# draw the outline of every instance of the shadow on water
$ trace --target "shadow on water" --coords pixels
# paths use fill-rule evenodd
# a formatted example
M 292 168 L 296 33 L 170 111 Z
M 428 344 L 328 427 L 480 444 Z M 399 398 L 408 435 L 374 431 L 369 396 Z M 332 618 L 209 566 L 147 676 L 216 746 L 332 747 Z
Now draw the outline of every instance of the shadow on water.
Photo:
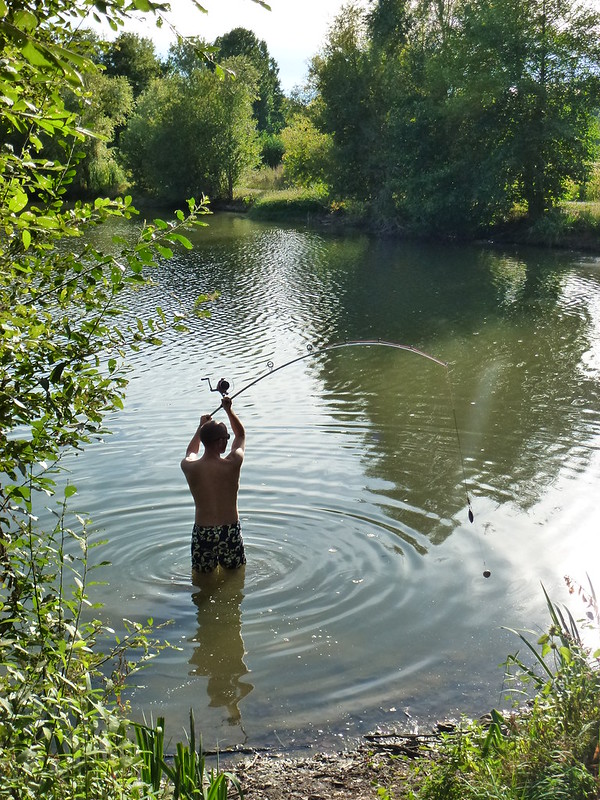
M 597 344 L 599 317 L 590 314 L 586 304 L 600 292 L 600 276 L 596 268 L 576 276 L 570 255 L 533 252 L 513 256 L 481 249 L 419 248 L 373 243 L 364 274 L 356 274 L 346 287 L 344 327 L 348 337 L 380 334 L 427 349 L 451 364 L 447 380 L 440 370 L 408 354 L 373 349 L 368 354 L 325 352 L 320 371 L 335 416 L 341 389 L 359 399 L 361 410 L 378 433 L 376 441 L 366 439 L 364 460 L 367 474 L 386 482 L 380 493 L 390 498 L 388 512 L 399 521 L 411 520 L 411 508 L 419 510 L 419 529 L 437 544 L 453 532 L 452 518 L 464 507 L 465 491 L 485 495 L 498 503 L 509 501 L 524 509 L 532 507 L 568 461 L 573 469 L 583 471 L 596 448 L 585 446 L 598 431 L 599 390 L 596 370 L 582 368 Z M 466 487 L 462 487 L 461 449 L 465 457 Z M 582 417 L 581 408 L 597 410 Z M 454 428 L 455 411 L 460 441 Z

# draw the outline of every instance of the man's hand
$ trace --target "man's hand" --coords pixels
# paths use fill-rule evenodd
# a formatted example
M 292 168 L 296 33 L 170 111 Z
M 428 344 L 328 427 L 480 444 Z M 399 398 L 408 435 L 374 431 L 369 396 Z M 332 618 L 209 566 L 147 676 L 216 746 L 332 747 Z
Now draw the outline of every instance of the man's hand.
M 200 426 L 204 425 L 207 422 L 211 419 L 211 415 L 209 414 L 205 414 L 201 416 L 200 422 Z
M 232 402 L 232 400 L 229 396 L 225 395 L 222 399 L 222 406 L 227 413 L 231 408 Z

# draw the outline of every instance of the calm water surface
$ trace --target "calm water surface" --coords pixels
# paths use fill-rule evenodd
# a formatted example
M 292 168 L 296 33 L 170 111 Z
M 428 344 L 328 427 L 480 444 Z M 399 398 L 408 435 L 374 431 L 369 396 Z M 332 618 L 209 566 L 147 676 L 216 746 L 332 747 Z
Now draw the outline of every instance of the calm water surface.
M 72 480 L 79 486 L 78 507 L 94 518 L 93 537 L 109 540 L 96 557 L 112 561 L 95 593 L 115 629 L 121 618 L 173 620 L 165 635 L 178 648 L 165 651 L 134 679 L 130 696 L 134 718 L 166 716 L 170 736 L 179 738 L 192 707 L 206 746 L 240 745 L 295 748 L 344 741 L 379 726 L 408 726 L 461 712 L 479 714 L 506 703 L 501 661 L 518 649 L 518 639 L 503 627 L 541 629 L 548 624 L 541 583 L 556 600 L 565 601 L 564 574 L 586 583 L 586 571 L 600 587 L 598 529 L 600 506 L 600 261 L 575 254 L 406 244 L 261 224 L 226 214 L 195 235 L 196 249 L 160 268 L 152 293 L 131 300 L 144 317 L 157 302 L 164 308 L 190 310 L 198 293 L 219 290 L 209 319 L 195 320 L 188 334 L 170 335 L 163 348 L 135 356 L 126 407 L 110 421 L 114 435 L 72 461 Z M 202 377 L 229 379 L 233 393 L 267 370 L 316 348 L 349 339 L 381 338 L 416 346 L 449 363 L 449 370 L 414 354 L 382 347 L 341 348 L 317 354 L 266 378 L 233 402 L 249 434 L 239 496 L 248 560 L 247 570 L 203 593 L 190 583 L 189 544 L 194 509 L 179 464 L 200 417 L 220 404 Z M 471 498 L 475 523 L 467 521 L 466 490 Z

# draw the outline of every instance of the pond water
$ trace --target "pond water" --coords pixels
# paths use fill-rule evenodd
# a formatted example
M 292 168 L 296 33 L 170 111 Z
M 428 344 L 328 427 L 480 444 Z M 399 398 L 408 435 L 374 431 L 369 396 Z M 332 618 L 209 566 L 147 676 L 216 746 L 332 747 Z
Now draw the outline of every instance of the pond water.
M 189 333 L 168 336 L 163 347 L 135 354 L 125 409 L 110 419 L 113 435 L 70 461 L 71 479 L 78 487 L 77 507 L 91 516 L 93 539 L 109 539 L 93 556 L 113 564 L 99 575 L 108 583 L 93 588 L 93 598 L 104 603 L 103 614 L 118 631 L 120 619 L 172 621 L 164 636 L 178 648 L 165 650 L 131 681 L 130 700 L 134 719 L 166 717 L 169 736 L 180 738 L 192 708 L 206 747 L 260 746 L 291 749 L 342 743 L 378 726 L 406 727 L 461 713 L 476 715 L 509 705 L 501 662 L 520 645 L 512 629 L 548 627 L 542 584 L 556 601 L 567 601 L 564 574 L 587 586 L 586 572 L 600 587 L 598 523 L 600 508 L 600 262 L 595 257 L 536 250 L 409 244 L 305 228 L 256 224 L 234 214 L 209 217 L 209 227 L 193 234 L 196 246 L 159 269 L 152 292 L 135 295 L 130 303 L 143 318 L 155 307 L 190 310 L 198 293 L 219 291 L 208 319 L 193 319 Z M 338 342 L 376 338 L 412 345 L 448 363 L 448 369 L 411 352 L 376 346 L 325 350 L 274 373 L 233 400 L 248 433 L 239 502 L 248 560 L 246 571 L 218 584 L 211 593 L 199 592 L 190 582 L 189 553 L 193 506 L 179 463 L 202 413 L 215 410 L 221 399 L 202 378 L 228 378 L 234 394 L 258 376 L 297 357 Z M 476 518 L 468 522 L 467 492 Z

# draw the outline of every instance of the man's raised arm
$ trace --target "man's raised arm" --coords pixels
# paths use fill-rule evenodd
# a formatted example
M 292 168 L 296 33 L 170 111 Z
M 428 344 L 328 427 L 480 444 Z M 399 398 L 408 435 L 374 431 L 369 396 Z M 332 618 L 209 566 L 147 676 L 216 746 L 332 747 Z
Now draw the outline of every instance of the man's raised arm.
M 245 447 L 245 430 L 243 424 L 232 409 L 232 401 L 230 397 L 224 396 L 222 400 L 222 406 L 228 417 L 234 437 L 231 448 L 231 452 L 240 451 L 243 458 Z
M 201 442 L 200 437 L 200 429 L 204 423 L 211 419 L 210 415 L 206 414 L 201 416 L 200 423 L 195 433 L 187 447 L 186 452 L 185 458 L 189 458 L 192 455 L 197 455 L 200 449 Z

